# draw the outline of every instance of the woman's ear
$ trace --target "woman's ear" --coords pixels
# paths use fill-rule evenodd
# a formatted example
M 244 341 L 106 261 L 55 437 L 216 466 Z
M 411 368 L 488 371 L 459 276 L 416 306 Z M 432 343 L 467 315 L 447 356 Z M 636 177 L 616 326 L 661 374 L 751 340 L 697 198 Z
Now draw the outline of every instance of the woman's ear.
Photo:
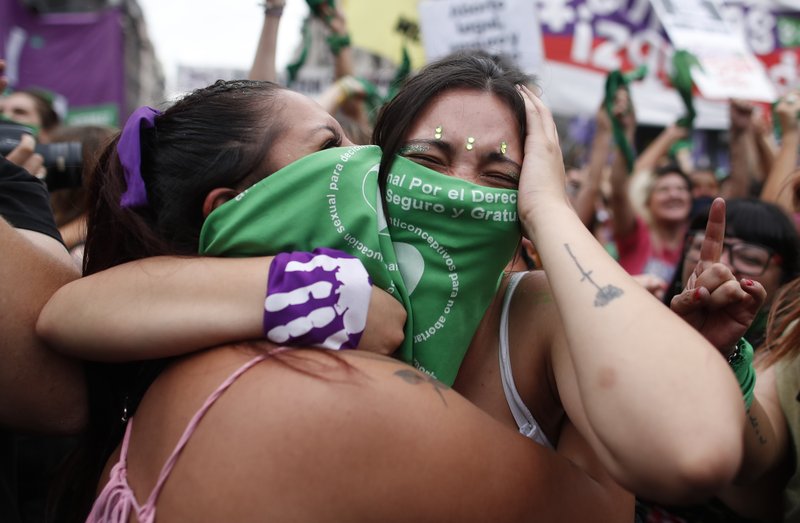
M 205 198 L 202 209 L 204 218 L 206 217 L 219 206 L 236 197 L 240 193 L 232 188 L 226 188 L 222 187 L 220 188 L 216 188 L 209 192 Z

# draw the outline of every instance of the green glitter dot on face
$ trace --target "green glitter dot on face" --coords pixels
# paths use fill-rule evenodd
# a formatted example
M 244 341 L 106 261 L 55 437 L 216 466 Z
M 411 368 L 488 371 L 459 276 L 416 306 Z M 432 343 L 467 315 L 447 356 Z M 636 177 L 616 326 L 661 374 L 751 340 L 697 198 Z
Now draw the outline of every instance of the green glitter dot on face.
M 502 142 L 500 145 L 500 152 L 505 155 L 507 151 L 507 144 L 506 142 Z

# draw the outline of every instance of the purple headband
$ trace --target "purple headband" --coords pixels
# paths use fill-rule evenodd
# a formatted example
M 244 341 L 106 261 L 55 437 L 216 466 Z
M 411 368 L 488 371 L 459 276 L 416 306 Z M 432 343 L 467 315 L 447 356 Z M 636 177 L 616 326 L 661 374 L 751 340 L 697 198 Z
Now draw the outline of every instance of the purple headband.
M 122 165 L 127 187 L 121 197 L 120 204 L 123 208 L 146 206 L 148 202 L 146 190 L 141 171 L 141 151 L 140 134 L 141 128 L 153 128 L 155 124 L 155 117 L 163 113 L 145 105 L 135 110 L 128 119 L 122 131 L 117 146 L 118 157 Z

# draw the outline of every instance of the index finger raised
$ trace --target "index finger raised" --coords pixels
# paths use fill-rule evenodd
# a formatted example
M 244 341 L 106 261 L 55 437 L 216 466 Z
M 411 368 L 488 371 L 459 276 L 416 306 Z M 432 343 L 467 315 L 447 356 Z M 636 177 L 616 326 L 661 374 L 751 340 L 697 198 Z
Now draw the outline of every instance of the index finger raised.
M 726 206 L 724 199 L 720 198 L 716 198 L 712 203 L 710 210 L 705 232 L 705 237 L 702 244 L 700 254 L 700 262 L 709 262 L 714 263 L 719 262 L 722 252 L 725 232 Z

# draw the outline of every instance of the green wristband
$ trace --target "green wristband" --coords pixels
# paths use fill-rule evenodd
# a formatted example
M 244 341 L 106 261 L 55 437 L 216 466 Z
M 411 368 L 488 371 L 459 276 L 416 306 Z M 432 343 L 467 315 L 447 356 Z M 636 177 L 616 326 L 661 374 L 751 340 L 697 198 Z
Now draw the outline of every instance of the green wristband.
M 746 408 L 749 410 L 752 404 L 754 396 L 754 389 L 756 381 L 756 375 L 753 363 L 754 350 L 751 344 L 742 337 L 737 343 L 733 352 L 728 358 L 728 362 L 734 373 L 740 386 L 743 396 Z
M 351 42 L 349 34 L 332 34 L 326 38 L 328 44 L 331 51 L 334 55 L 338 56 L 342 49 L 349 47 L 351 44 Z

